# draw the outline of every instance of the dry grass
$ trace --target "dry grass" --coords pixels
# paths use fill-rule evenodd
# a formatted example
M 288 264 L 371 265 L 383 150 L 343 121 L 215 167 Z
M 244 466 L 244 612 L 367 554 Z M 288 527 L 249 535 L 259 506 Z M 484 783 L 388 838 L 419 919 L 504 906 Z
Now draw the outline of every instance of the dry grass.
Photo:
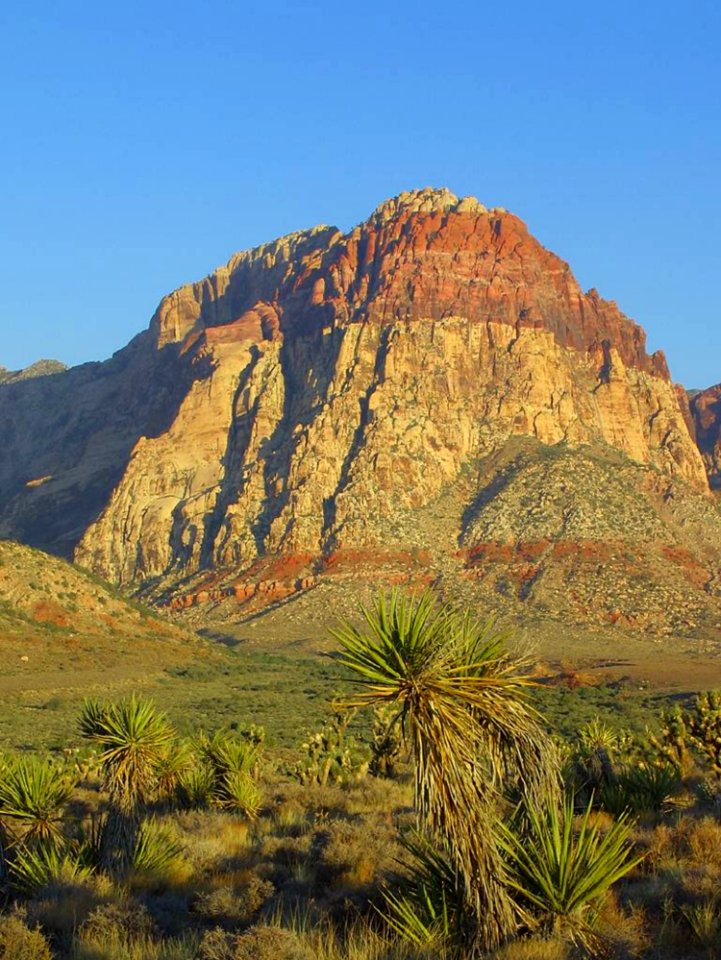
M 0 959 L 5 960 L 53 960 L 49 944 L 40 930 L 27 924 L 26 920 L 22 913 L 18 912 L 5 916 L 0 916 Z

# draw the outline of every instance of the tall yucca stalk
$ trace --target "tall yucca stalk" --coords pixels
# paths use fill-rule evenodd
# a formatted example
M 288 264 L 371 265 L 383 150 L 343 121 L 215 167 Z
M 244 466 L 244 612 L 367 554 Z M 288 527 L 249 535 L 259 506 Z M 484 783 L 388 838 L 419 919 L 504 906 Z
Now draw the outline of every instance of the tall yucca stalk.
M 556 751 L 524 694 L 531 681 L 519 672 L 519 663 L 504 650 L 504 639 L 490 627 L 439 603 L 430 591 L 411 598 L 395 591 L 388 597 L 380 596 L 371 608 L 362 608 L 365 630 L 346 624 L 332 632 L 342 647 L 340 659 L 363 688 L 350 702 L 356 706 L 390 704 L 397 706 L 397 717 L 412 748 L 415 764 L 415 794 L 419 817 L 431 836 L 446 845 L 462 878 L 470 912 L 475 919 L 475 948 L 493 948 L 505 940 L 517 926 L 517 909 L 506 885 L 504 861 L 493 831 L 494 808 L 500 792 L 511 787 L 536 803 L 555 799 L 558 786 Z
M 26 845 L 41 844 L 47 846 L 59 845 L 63 840 L 62 823 L 63 811 L 73 792 L 74 782 L 66 768 L 52 761 L 29 755 L 11 758 L 4 763 L 0 783 L 0 820 L 5 822 L 11 835 Z
M 102 747 L 99 757 L 103 770 L 105 787 L 109 795 L 110 807 L 101 837 L 100 850 L 101 865 L 112 872 L 121 875 L 129 869 L 137 843 L 141 824 L 142 809 L 152 795 L 157 785 L 159 767 L 174 736 L 165 715 L 157 711 L 152 701 L 133 696 L 117 704 L 85 701 L 79 722 L 82 735 Z

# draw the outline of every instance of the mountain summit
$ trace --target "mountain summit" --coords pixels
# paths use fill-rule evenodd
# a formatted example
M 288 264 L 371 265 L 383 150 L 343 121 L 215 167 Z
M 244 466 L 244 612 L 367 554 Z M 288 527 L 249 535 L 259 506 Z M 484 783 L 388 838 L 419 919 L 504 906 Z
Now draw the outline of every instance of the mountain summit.
M 516 216 L 443 190 L 424 189 L 389 199 L 346 235 L 329 225 L 299 232 L 239 254 L 203 280 L 180 288 L 161 301 L 147 330 L 105 364 L 92 364 L 50 377 L 0 387 L 0 435 L 6 455 L 0 465 L 1 534 L 75 556 L 81 563 L 116 581 L 171 586 L 192 576 L 196 596 L 245 602 L 262 590 L 275 596 L 312 585 L 325 576 L 460 577 L 479 589 L 523 603 L 556 604 L 563 576 L 582 580 L 592 563 L 613 567 L 625 550 L 626 575 L 660 584 L 657 619 L 717 616 L 711 595 L 721 529 L 686 395 L 672 385 L 663 353 L 647 354 L 644 331 L 594 291 L 582 292 L 566 263 L 539 244 Z M 578 592 L 577 615 L 634 618 L 638 589 L 626 589 L 628 611 L 601 574 L 598 588 Z

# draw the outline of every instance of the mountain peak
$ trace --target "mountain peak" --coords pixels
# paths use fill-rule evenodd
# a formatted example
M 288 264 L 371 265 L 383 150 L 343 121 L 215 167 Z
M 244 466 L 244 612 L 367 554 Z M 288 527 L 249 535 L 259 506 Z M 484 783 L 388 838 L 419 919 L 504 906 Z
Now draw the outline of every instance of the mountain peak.
M 718 565 L 721 520 L 713 520 L 708 479 L 687 400 L 672 384 L 662 356 L 647 354 L 644 333 L 613 302 L 582 292 L 567 263 L 541 245 L 517 217 L 429 187 L 385 200 L 365 222 L 346 233 L 329 226 L 296 233 L 237 255 L 206 279 L 183 286 L 161 301 L 149 335 L 105 364 L 2 387 L 0 398 L 0 535 L 74 552 L 84 565 L 118 582 L 151 582 L 174 589 L 189 576 L 200 578 L 197 596 L 242 604 L 310 588 L 320 580 L 429 576 L 451 567 L 463 583 L 475 584 L 491 563 L 512 561 L 508 578 L 495 581 L 493 597 L 518 582 L 518 598 L 551 602 L 551 585 L 579 567 L 578 616 L 615 615 L 620 593 L 610 581 L 600 601 L 591 591 L 594 572 L 638 549 L 631 567 L 620 572 L 629 606 L 649 578 L 667 583 L 658 594 L 659 624 L 670 608 L 689 621 L 687 575 L 703 586 L 709 562 Z M 689 544 L 672 577 L 648 544 Z M 513 551 L 524 530 L 529 540 L 522 556 Z M 713 604 L 700 587 L 697 608 Z M 680 529 L 698 517 L 692 538 Z
M 384 201 L 373 211 L 368 221 L 374 224 L 384 223 L 404 214 L 427 214 L 439 212 L 455 211 L 461 213 L 486 213 L 488 209 L 475 198 L 470 196 L 461 199 L 447 188 L 437 188 L 425 187 L 425 188 L 406 191 Z M 500 213 L 502 208 L 496 208 Z

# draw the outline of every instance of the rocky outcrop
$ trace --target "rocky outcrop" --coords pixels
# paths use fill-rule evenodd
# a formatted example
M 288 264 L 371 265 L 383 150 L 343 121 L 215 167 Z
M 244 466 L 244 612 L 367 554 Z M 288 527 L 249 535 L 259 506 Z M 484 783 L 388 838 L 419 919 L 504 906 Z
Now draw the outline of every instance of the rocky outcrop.
M 203 281 L 180 288 L 160 303 L 148 331 L 106 364 L 75 369 L 41 384 L 0 386 L 0 435 L 13 456 L 0 467 L 0 487 L 5 496 L 0 533 L 67 550 L 74 543 L 77 560 L 116 581 L 172 583 L 203 571 L 226 571 L 225 590 L 242 591 L 262 582 L 289 584 L 332 571 L 331 558 L 400 549 L 417 518 L 513 438 L 530 438 L 544 447 L 608 449 L 703 498 L 709 493 L 706 470 L 662 354 L 647 354 L 643 330 L 595 292 L 582 293 L 567 264 L 541 246 L 517 217 L 445 191 L 422 190 L 382 203 L 367 221 L 345 235 L 331 226 L 298 233 L 239 255 Z M 306 557 L 303 568 L 287 581 L 262 572 L 271 558 Z M 467 499 L 448 528 L 465 544 L 463 518 L 479 491 L 463 486 Z

